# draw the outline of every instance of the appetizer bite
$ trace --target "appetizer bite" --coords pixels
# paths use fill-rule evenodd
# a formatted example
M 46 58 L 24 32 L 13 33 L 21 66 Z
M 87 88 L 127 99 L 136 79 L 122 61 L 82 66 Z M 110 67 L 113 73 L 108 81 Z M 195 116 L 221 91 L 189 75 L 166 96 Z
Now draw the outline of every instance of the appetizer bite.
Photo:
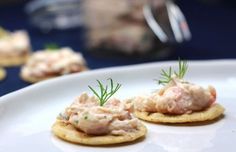
M 85 93 L 76 98 L 74 102 L 70 106 L 66 108 L 64 112 L 60 113 L 56 121 L 52 127 L 52 132 L 58 137 L 67 141 L 80 144 L 91 145 L 105 145 L 122 143 L 129 142 L 133 141 L 139 138 L 144 137 L 147 131 L 146 127 L 136 118 L 133 117 L 130 110 L 132 110 L 128 106 L 119 100 L 115 98 L 111 98 L 119 89 L 121 86 L 118 82 L 115 86 L 111 78 L 110 80 L 109 78 L 110 86 L 104 86 L 101 82 L 97 80 L 100 90 L 98 93 L 93 88 L 89 86 L 89 87 L 95 96 L 89 96 Z
M 173 71 L 171 67 L 166 71 L 162 69 L 161 72 L 161 77 L 158 82 L 163 85 L 163 88 L 154 92 L 150 95 L 145 97 L 141 96 L 131 99 L 131 102 L 133 102 L 135 114 L 140 119 L 152 122 L 159 123 L 181 123 L 196 122 L 207 121 L 215 119 L 221 116 L 224 112 L 224 108 L 219 104 L 215 103 L 216 99 L 216 91 L 214 87 L 210 86 L 206 89 L 198 85 L 189 82 L 184 80 L 184 76 L 187 71 L 188 67 L 187 62 L 179 60 L 179 72 Z
M 0 68 L 0 82 L 2 80 L 6 77 L 6 73 L 4 69 L 2 68 Z
M 15 66 L 20 65 L 25 63 L 30 53 L 31 48 L 29 38 L 27 32 L 22 30 L 17 31 L 13 32 L 9 32 L 0 27 L 0 66 Z
M 47 79 L 67 74 L 81 72 L 87 70 L 86 63 L 82 55 L 78 52 L 74 52 L 71 48 L 67 47 L 59 48 L 57 46 L 51 45 L 44 50 L 38 51 L 33 54 L 32 55 L 24 66 L 22 67 L 21 72 L 21 78 L 26 81 L 32 83 L 38 82 Z

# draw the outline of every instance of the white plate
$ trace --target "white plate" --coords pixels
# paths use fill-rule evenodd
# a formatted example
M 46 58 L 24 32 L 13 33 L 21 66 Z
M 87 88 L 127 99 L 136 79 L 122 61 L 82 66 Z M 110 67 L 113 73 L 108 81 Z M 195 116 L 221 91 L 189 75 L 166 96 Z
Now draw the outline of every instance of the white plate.
M 123 84 L 121 90 L 115 95 L 123 99 L 134 96 L 141 93 L 147 93 L 157 89 L 158 85 L 152 80 L 159 77 L 160 68 L 166 68 L 171 65 L 176 65 L 176 62 L 163 62 L 140 65 L 104 69 L 67 76 L 39 83 L 0 98 L 0 151 L 9 152 L 13 151 L 53 152 L 65 151 L 72 152 L 79 152 L 83 151 L 90 152 L 105 152 L 109 151 L 118 152 L 124 151 L 135 152 L 141 152 L 145 151 L 152 152 L 162 152 L 166 151 L 175 152 L 195 152 L 199 151 L 210 152 L 223 151 L 232 152 L 236 151 L 236 95 L 236 61 L 215 61 L 189 62 L 189 70 L 186 79 L 204 86 L 211 84 L 216 87 L 218 94 L 218 102 L 223 105 L 226 109 L 224 118 L 211 124 L 192 126 L 173 126 L 153 124 L 146 123 L 148 130 L 148 134 L 144 140 L 136 143 L 116 146 L 102 147 L 91 147 L 72 144 L 58 139 L 52 135 L 50 129 L 58 113 L 71 103 L 75 97 L 85 91 L 89 91 L 87 85 L 96 85 L 96 79 L 104 80 L 111 78 Z

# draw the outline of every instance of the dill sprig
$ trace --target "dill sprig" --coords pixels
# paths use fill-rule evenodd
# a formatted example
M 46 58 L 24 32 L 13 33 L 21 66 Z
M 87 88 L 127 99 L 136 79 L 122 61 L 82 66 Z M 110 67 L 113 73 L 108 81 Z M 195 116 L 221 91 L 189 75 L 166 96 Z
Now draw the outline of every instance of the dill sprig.
M 164 85 L 168 83 L 172 80 L 173 76 L 173 75 L 180 79 L 184 79 L 183 78 L 185 75 L 188 69 L 188 66 L 187 61 L 179 59 L 178 62 L 179 62 L 178 66 L 178 70 L 177 72 L 172 70 L 172 66 L 171 68 L 170 66 L 168 71 L 166 71 L 162 69 L 161 70 L 161 76 L 159 80 L 158 79 L 158 83 Z
M 107 84 L 105 87 L 99 80 L 97 80 L 100 91 L 100 94 L 94 90 L 91 86 L 88 86 L 89 88 L 99 100 L 100 104 L 99 102 L 99 105 L 102 106 L 108 101 L 108 99 L 112 96 L 120 89 L 121 85 L 121 84 L 118 83 L 114 86 L 113 80 L 111 78 L 107 79 L 110 81 L 110 90 Z
M 179 68 L 178 73 L 176 72 L 174 72 L 177 77 L 181 79 L 183 78 L 186 73 L 188 69 L 188 66 L 187 61 L 179 59 Z
M 171 81 L 172 73 L 172 66 L 171 68 L 170 66 L 168 71 L 166 71 L 162 69 L 161 70 L 161 76 L 158 82 L 160 84 L 164 84 L 169 83 L 170 79 Z
M 45 44 L 44 48 L 47 50 L 52 51 L 58 50 L 60 48 L 58 44 L 54 43 L 47 43 L 49 44 Z

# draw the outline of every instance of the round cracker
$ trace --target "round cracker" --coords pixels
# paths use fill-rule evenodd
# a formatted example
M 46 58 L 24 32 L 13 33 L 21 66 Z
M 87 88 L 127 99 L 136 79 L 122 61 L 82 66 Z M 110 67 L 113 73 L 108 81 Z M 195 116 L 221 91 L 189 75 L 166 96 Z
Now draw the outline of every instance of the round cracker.
M 0 80 L 3 80 L 6 76 L 6 71 L 4 69 L 0 68 Z
M 41 81 L 46 80 L 57 77 L 58 77 L 63 75 L 54 76 L 50 76 L 40 77 L 35 77 L 27 75 L 22 72 L 22 69 L 20 75 L 20 76 L 22 80 L 23 80 L 29 83 L 36 83 Z M 88 69 L 88 68 L 84 66 L 80 72 L 87 71 Z
M 29 54 L 26 54 L 24 55 L 7 56 L 1 56 L 0 54 L 0 66 L 6 67 L 15 66 L 21 65 L 25 63 L 29 57 Z
M 70 124 L 67 124 L 60 121 L 56 121 L 52 127 L 52 131 L 55 135 L 64 140 L 74 143 L 88 145 L 94 146 L 115 144 L 122 143 L 131 142 L 136 140 L 146 135 L 147 131 L 146 127 L 142 124 L 140 126 L 136 132 L 130 132 L 124 135 L 120 136 L 111 135 L 95 136 L 88 135 L 85 133 L 78 130 Z
M 194 112 L 190 114 L 174 115 L 170 115 L 159 113 L 152 113 L 136 111 L 134 112 L 135 116 L 143 120 L 156 123 L 183 123 L 198 122 L 209 121 L 215 119 L 219 117 L 223 114 L 224 110 L 224 109 L 221 105 L 217 104 L 213 104 L 212 106 L 203 111 L 195 112 Z
M 41 77 L 35 77 L 31 76 L 31 77 L 22 73 L 20 75 L 21 79 L 29 83 L 35 83 L 45 80 L 56 77 L 57 76 L 53 76 Z

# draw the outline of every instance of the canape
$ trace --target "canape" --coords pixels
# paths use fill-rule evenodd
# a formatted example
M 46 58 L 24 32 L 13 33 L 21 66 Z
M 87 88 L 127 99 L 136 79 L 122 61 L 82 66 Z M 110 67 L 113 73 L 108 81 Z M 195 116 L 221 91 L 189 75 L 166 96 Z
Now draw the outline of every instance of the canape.
M 1 28 L 0 29 L 0 66 L 7 66 L 5 67 L 12 66 L 17 66 L 25 63 L 27 59 L 29 56 L 31 49 L 29 38 L 27 32 L 22 30 L 17 31 L 13 32 L 9 32 Z
M 135 114 L 138 118 L 151 122 L 158 123 L 184 123 L 197 122 L 208 121 L 213 120 L 220 117 L 224 113 L 224 108 L 220 104 L 216 103 L 216 91 L 214 87 L 210 86 L 206 89 L 198 85 L 189 82 L 183 79 L 184 76 L 188 68 L 187 61 L 179 61 L 179 71 L 177 72 L 172 70 L 171 66 L 168 71 L 162 70 L 161 77 L 158 83 L 164 85 L 160 90 L 154 91 L 151 95 L 145 96 L 139 96 L 135 97 L 128 102 L 133 102 Z
M 88 96 L 86 92 L 76 98 L 74 102 L 70 106 L 66 108 L 64 112 L 60 113 L 56 121 L 52 127 L 52 132 L 58 137 L 67 141 L 80 144 L 91 145 L 107 145 L 114 144 L 131 142 L 145 136 L 147 129 L 138 119 L 133 117 L 130 107 L 118 99 L 114 98 L 109 98 L 120 88 L 120 84 L 114 85 L 112 79 L 110 79 L 110 88 L 107 86 L 103 86 L 101 82 L 98 81 L 100 88 L 100 96 L 94 89 L 89 86 L 90 89 L 94 92 L 95 96 Z
M 44 80 L 51 78 L 60 76 L 72 73 L 76 73 L 81 72 L 87 70 L 85 59 L 83 57 L 81 53 L 73 51 L 71 48 L 67 47 L 62 47 L 64 48 L 56 48 L 52 49 L 52 48 L 39 51 L 35 52 L 28 60 L 26 64 L 22 67 L 21 72 L 21 78 L 26 81 L 32 83 L 38 82 Z

